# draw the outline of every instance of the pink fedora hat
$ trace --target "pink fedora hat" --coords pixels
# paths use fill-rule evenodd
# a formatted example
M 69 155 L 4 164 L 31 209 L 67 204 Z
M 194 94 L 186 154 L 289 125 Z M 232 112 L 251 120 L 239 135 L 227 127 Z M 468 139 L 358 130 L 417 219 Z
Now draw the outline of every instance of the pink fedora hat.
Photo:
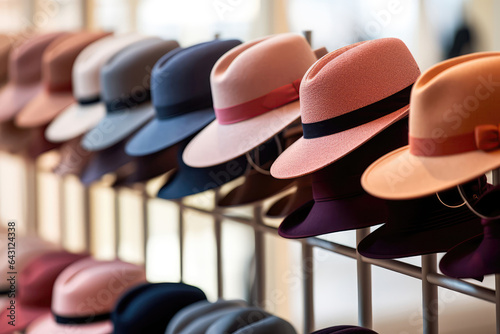
M 8 334 L 23 330 L 34 320 L 50 312 L 52 293 L 54 283 L 59 274 L 69 265 L 88 256 L 88 254 L 75 254 L 64 251 L 59 251 L 55 252 L 50 252 L 39 256 L 30 262 L 19 276 L 19 281 L 16 291 L 15 305 L 10 309 L 4 309 L 0 316 L 1 319 L 14 320 L 8 316 L 15 311 L 15 319 L 14 326 L 10 325 L 7 321 L 0 322 L 0 334 Z
M 268 140 L 281 131 L 300 116 L 298 88 L 304 73 L 318 58 L 305 39 L 299 35 L 288 33 L 270 36 L 242 44 L 229 51 L 218 60 L 211 72 L 211 82 L 213 101 L 216 119 L 198 134 L 189 144 L 183 154 L 183 159 L 190 167 L 209 167 L 229 161 L 244 154 Z
M 8 65 L 8 81 L 6 85 L 0 92 L 0 122 L 12 119 L 27 103 L 41 91 L 42 87 L 41 79 L 42 65 L 42 57 L 43 53 L 52 43 L 56 44 L 61 41 L 66 33 L 57 32 L 37 36 L 29 39 L 14 49 L 10 55 Z
M 72 68 L 76 58 L 81 51 L 87 46 L 93 42 L 110 34 L 109 33 L 97 32 L 80 32 L 65 35 L 63 40 L 53 46 L 52 44 L 43 52 L 42 61 L 42 76 L 43 90 L 38 93 L 16 116 L 15 121 L 18 126 L 28 128 L 36 127 L 48 124 L 61 112 L 69 105 L 75 101 L 72 92 Z
M 120 261 L 100 261 L 89 258 L 76 262 L 65 269 L 58 277 L 54 285 L 52 300 L 52 314 L 48 314 L 32 323 L 25 333 L 34 334 L 64 334 L 69 333 L 108 334 L 113 332 L 113 327 L 110 317 L 112 311 L 116 303 L 123 294 L 133 287 L 145 282 L 146 280 L 144 268 L 136 265 Z
M 300 89 L 301 107 L 301 118 L 304 136 L 281 154 L 271 168 L 271 174 L 277 178 L 293 178 L 311 173 L 323 168 L 348 154 L 400 119 L 408 115 L 410 90 L 420 73 L 417 63 L 405 44 L 401 40 L 394 38 L 383 38 L 350 45 L 330 53 L 323 57 L 311 67 L 303 78 Z

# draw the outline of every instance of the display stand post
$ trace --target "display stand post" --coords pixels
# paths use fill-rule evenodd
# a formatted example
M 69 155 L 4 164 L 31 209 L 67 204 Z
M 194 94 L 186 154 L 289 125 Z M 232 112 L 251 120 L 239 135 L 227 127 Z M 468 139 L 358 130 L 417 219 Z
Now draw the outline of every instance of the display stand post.
M 370 264 L 364 262 L 361 255 L 356 251 L 357 265 L 358 299 L 358 322 L 360 326 L 367 328 L 372 328 L 373 324 L 372 315 L 372 289 L 371 266 Z M 356 245 L 370 233 L 370 227 L 356 230 Z
M 223 270 L 222 247 L 222 220 L 220 215 L 214 215 L 214 230 L 216 246 L 216 258 L 217 292 L 218 298 L 223 298 L 224 294 L 223 279 Z M 220 192 L 218 188 L 214 192 L 214 207 L 215 209 L 220 198 Z
M 265 237 L 264 232 L 257 228 L 256 227 L 254 231 L 255 257 L 255 267 L 256 271 L 255 280 L 256 292 L 255 300 L 252 301 L 252 305 L 257 306 L 264 306 L 265 302 L 265 288 L 266 290 L 265 281 Z M 259 225 L 263 224 L 262 219 L 262 203 L 258 203 L 258 204 L 254 206 L 253 215 L 254 215 L 255 223 Z
M 114 225 L 115 241 L 115 254 L 116 258 L 119 258 L 120 238 L 121 232 L 120 234 L 121 227 L 120 220 L 120 188 L 115 188 L 114 191 L 114 219 L 115 227 Z
M 38 193 L 37 166 L 36 161 L 31 160 L 26 154 L 25 158 L 26 174 L 26 186 L 25 190 L 26 202 L 26 211 L 27 230 L 29 234 L 38 234 L 38 204 L 37 191 Z
M 179 244 L 179 259 L 180 257 L 179 266 L 179 270 L 180 282 L 183 282 L 184 276 L 183 277 L 184 269 L 183 263 L 184 255 L 184 208 L 183 203 L 181 198 L 178 202 L 179 208 L 178 230 Z
M 66 209 L 65 186 L 65 177 L 61 175 L 58 179 L 58 185 L 59 199 L 58 203 L 59 207 L 59 234 L 60 232 L 59 239 L 59 244 L 65 249 L 64 241 L 66 238 Z
M 86 186 L 83 186 L 83 195 L 82 193 L 83 201 L 83 216 L 84 214 L 83 221 L 83 227 L 85 242 L 85 251 L 87 251 L 91 254 L 91 225 L 90 202 L 90 188 Z
M 304 304 L 303 323 L 304 333 L 311 333 L 314 329 L 315 324 L 314 321 L 314 274 L 313 247 L 305 242 L 302 242 L 302 263 L 303 285 L 303 294 Z
M 495 283 L 496 311 L 496 334 L 500 334 L 500 274 L 495 274 Z M 500 169 L 496 169 L 492 171 L 492 173 L 493 185 L 496 186 L 500 185 Z
M 148 208 L 149 200 L 147 190 L 146 183 L 142 183 L 140 187 L 142 206 L 142 210 L 143 232 L 143 253 L 144 265 L 147 269 L 148 260 L 147 262 L 148 255 L 148 251 L 149 227 L 149 213 Z
M 423 317 L 423 334 L 437 334 L 439 329 L 438 326 L 438 286 L 433 284 L 428 280 L 428 274 L 435 274 L 437 271 L 437 254 L 422 255 L 422 295 Z

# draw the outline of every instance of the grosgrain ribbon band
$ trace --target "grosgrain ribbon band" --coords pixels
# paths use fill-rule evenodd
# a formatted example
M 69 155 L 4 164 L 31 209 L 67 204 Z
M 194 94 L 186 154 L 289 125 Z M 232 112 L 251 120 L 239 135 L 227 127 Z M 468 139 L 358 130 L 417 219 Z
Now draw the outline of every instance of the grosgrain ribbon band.
M 165 106 L 155 106 L 156 114 L 158 119 L 166 119 L 179 116 L 188 113 L 209 108 L 212 107 L 212 100 L 211 96 L 204 96 L 202 97 L 196 98 L 181 102 L 176 104 Z
M 4 295 L 8 295 L 10 291 L 11 290 L 0 290 L 0 296 Z
M 94 96 L 96 97 L 85 98 L 79 99 L 77 100 L 78 104 L 83 105 L 93 104 L 99 102 L 100 100 L 100 96 Z
M 374 103 L 339 116 L 321 121 L 312 123 L 302 123 L 302 126 L 305 139 L 311 139 L 330 135 L 345 131 L 370 122 L 394 112 L 408 105 L 413 84 L 400 91 L 384 99 Z
M 471 132 L 453 136 L 440 136 L 433 138 L 420 138 L 411 136 L 409 137 L 410 153 L 416 156 L 426 156 L 428 157 L 443 156 L 468 152 L 477 150 L 488 151 L 494 150 L 500 148 L 500 126 L 488 124 L 476 126 L 474 132 Z
M 111 318 L 111 313 L 107 313 L 103 314 L 100 314 L 91 316 L 73 317 L 68 317 L 62 316 L 55 314 L 53 314 L 55 321 L 59 324 L 86 324 L 99 322 L 103 321 L 108 320 Z
M 110 101 L 105 102 L 107 112 L 113 112 L 122 111 L 126 109 L 132 109 L 138 105 L 147 102 L 151 100 L 151 95 L 150 90 L 143 90 L 130 94 L 124 95 L 120 97 Z
M 255 117 L 282 106 L 295 101 L 299 100 L 299 89 L 302 78 L 294 80 L 292 83 L 277 88 L 262 96 L 238 105 L 226 108 L 214 108 L 217 120 L 221 124 L 231 124 L 243 121 Z

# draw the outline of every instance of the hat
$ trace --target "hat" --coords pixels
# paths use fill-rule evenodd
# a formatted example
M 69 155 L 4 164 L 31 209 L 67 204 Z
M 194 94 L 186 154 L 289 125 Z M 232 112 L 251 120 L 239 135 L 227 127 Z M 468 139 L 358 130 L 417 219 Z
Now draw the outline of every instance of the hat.
M 305 176 L 297 179 L 294 183 L 296 190 L 292 193 L 281 198 L 272 204 L 269 208 L 265 214 L 266 217 L 275 219 L 278 218 L 284 218 L 296 210 L 300 207 L 313 199 L 312 187 L 311 182 L 311 177 Z
M 360 327 L 356 326 L 344 325 L 340 325 L 342 326 L 335 326 L 319 330 L 312 333 L 310 334 L 377 334 L 377 333 L 370 329 Z
M 72 71 L 73 95 L 76 101 L 70 105 L 53 120 L 47 129 L 46 134 L 47 139 L 54 142 L 59 142 L 68 140 L 83 134 L 96 126 L 105 115 L 106 111 L 104 103 L 101 100 L 101 95 L 100 72 L 105 63 L 122 50 L 140 41 L 153 38 L 134 33 L 115 36 L 109 36 L 101 39 L 87 46 L 78 56 L 75 61 Z
M 8 75 L 9 79 L 7 83 L 0 92 L 0 122 L 10 120 L 43 89 L 41 80 L 42 72 L 42 56 L 44 52 L 51 44 L 55 45 L 66 38 L 63 37 L 68 33 L 58 32 L 36 36 L 29 39 L 17 47 L 11 52 L 8 63 Z
M 100 261 L 89 258 L 74 263 L 66 268 L 57 278 L 53 288 L 53 294 L 51 308 L 53 314 L 48 314 L 34 321 L 27 329 L 26 334 L 63 334 L 67 333 L 84 334 L 107 334 L 113 332 L 113 325 L 110 319 L 112 310 L 119 298 L 130 289 L 146 281 L 145 273 L 143 267 L 120 261 Z
M 8 63 L 9 55 L 11 51 L 13 42 L 12 38 L 9 36 L 4 34 L 0 34 L 0 84 L 2 84 L 7 79 L 8 69 Z
M 300 116 L 298 91 L 301 79 L 306 71 L 317 59 L 304 37 L 297 34 L 285 33 L 266 37 L 245 43 L 230 50 L 218 60 L 211 72 L 211 82 L 213 101 L 216 119 L 198 134 L 187 147 L 183 156 L 185 163 L 193 167 L 207 167 L 223 163 L 242 155 L 263 143 L 281 131 Z
M 133 171 L 127 175 L 124 175 L 113 184 L 113 187 L 130 185 L 134 183 L 144 182 L 168 172 L 178 167 L 177 160 L 179 145 L 175 145 L 159 152 L 139 157 L 135 157 L 133 161 L 134 166 Z
M 207 329 L 218 319 L 227 314 L 234 311 L 248 306 L 246 302 L 241 300 L 218 300 L 214 303 L 204 300 L 192 304 L 184 308 L 177 313 L 168 324 L 165 334 L 205 334 Z
M 277 178 L 293 178 L 314 172 L 334 162 L 350 153 L 392 124 L 407 116 L 410 91 L 420 72 L 417 64 L 407 47 L 401 40 L 394 38 L 383 38 L 350 45 L 330 53 L 323 57 L 311 67 L 303 78 L 300 90 L 301 106 L 301 118 L 304 136 L 297 141 L 280 155 L 271 168 L 271 174 Z
M 28 157 L 34 160 L 39 156 L 44 153 L 57 148 L 61 146 L 61 143 L 52 143 L 47 141 L 44 135 L 47 126 L 41 126 L 39 127 L 29 128 L 32 137 L 28 147 Z
M 72 68 L 76 58 L 81 51 L 88 45 L 93 42 L 110 34 L 109 33 L 97 32 L 81 32 L 63 35 L 63 40 L 56 40 L 57 43 L 51 43 L 44 51 L 42 57 L 42 78 L 43 90 L 41 91 L 26 104 L 16 116 L 15 121 L 18 126 L 29 128 L 49 124 L 62 110 L 75 101 L 72 94 Z
M 117 143 L 137 130 L 154 117 L 154 109 L 150 101 L 151 77 L 151 72 L 154 65 L 162 56 L 179 46 L 178 42 L 171 40 L 166 41 L 155 38 L 151 38 L 133 44 L 122 50 L 103 66 L 101 70 L 101 89 L 102 99 L 106 107 L 106 115 L 96 126 L 85 135 L 82 141 L 82 146 L 86 149 L 92 151 L 103 150 Z
M 53 170 L 54 173 L 60 176 L 64 176 L 70 174 L 80 176 L 83 171 L 93 156 L 95 152 L 89 152 L 82 148 L 80 143 L 82 136 L 79 136 L 66 142 L 59 147 L 60 159 L 58 164 Z
M 346 156 L 332 164 L 312 174 L 312 192 L 314 200 L 308 202 L 287 216 L 280 225 L 278 231 L 281 236 L 287 238 L 301 238 L 371 226 L 385 222 L 387 215 L 386 208 L 383 200 L 373 197 L 364 192 L 360 184 L 360 177 L 365 168 L 378 157 L 391 150 L 407 143 L 407 121 L 405 117 L 387 128 Z
M 486 219 L 482 218 L 481 222 L 483 233 L 472 238 L 457 245 L 446 253 L 439 263 L 440 270 L 446 275 L 457 278 L 474 278 L 485 275 L 500 273 L 500 219 Z M 480 197 L 474 207 L 477 212 L 490 217 L 498 216 L 500 212 L 498 204 L 500 197 L 500 187 L 494 187 Z
M 12 319 L 9 316 L 12 310 L 3 308 L 3 312 L 0 313 L 0 318 L 5 320 L 0 323 L 0 334 L 6 334 L 24 330 L 33 320 L 50 312 L 53 286 L 58 275 L 69 265 L 88 256 L 87 254 L 74 254 L 63 251 L 52 252 L 41 255 L 30 262 L 19 276 L 14 309 L 15 315 Z M 10 321 L 14 321 L 14 326 L 9 324 Z
M 16 154 L 25 151 L 30 144 L 32 140 L 33 136 L 33 131 L 30 129 L 23 129 L 16 126 L 12 120 L 8 120 L 10 121 L 0 122 L 0 150 L 8 152 L 12 154 Z
M 468 181 L 500 166 L 500 153 L 498 142 L 498 125 L 500 121 L 500 113 L 497 108 L 500 103 L 500 95 L 496 90 L 500 84 L 500 52 L 482 52 L 454 58 L 440 63 L 426 71 L 417 81 L 412 91 L 411 100 L 409 146 L 391 152 L 374 162 L 365 172 L 362 179 L 363 186 L 367 191 L 376 196 L 389 199 L 406 199 L 419 197 L 443 190 Z
M 217 60 L 228 51 L 242 42 L 236 40 L 215 40 L 184 48 L 179 48 L 163 56 L 155 65 L 152 72 L 152 85 L 151 89 L 152 101 L 157 116 L 138 132 L 127 145 L 126 150 L 128 154 L 136 156 L 154 153 L 175 144 L 199 131 L 215 119 L 212 103 L 212 96 L 210 86 L 210 73 Z
M 182 154 L 186 146 L 192 137 L 191 137 L 179 143 L 179 148 L 177 156 L 177 161 L 178 167 L 175 173 L 162 187 L 159 191 L 157 197 L 165 199 L 175 199 L 203 192 L 207 190 L 217 188 L 243 175 L 248 167 L 247 159 L 244 156 L 219 165 L 203 168 L 193 168 L 186 165 L 182 159 Z
M 163 283 L 149 284 L 149 283 L 137 287 L 131 290 L 120 299 L 112 313 L 112 319 L 114 326 L 113 334 L 135 334 L 140 333 L 159 334 L 163 334 L 167 326 L 173 317 L 183 308 L 202 300 L 207 300 L 203 291 L 196 287 L 180 283 Z
M 34 236 L 26 236 L 22 237 L 18 236 L 15 239 L 15 272 L 21 274 L 26 266 L 36 257 L 48 252 L 52 252 L 58 249 L 60 247 Z M 9 269 L 9 263 L 7 260 L 0 263 L 0 296 L 8 294 L 12 288 L 10 282 L 6 279 L 10 276 L 6 273 L 13 271 Z M 8 250 L 12 251 L 12 246 L 7 242 L 2 242 L 0 245 L 0 254 L 7 259 L 8 254 Z
M 457 208 L 450 208 L 443 205 L 435 194 L 412 200 L 386 201 L 388 212 L 387 222 L 362 240 L 358 245 L 358 252 L 365 257 L 381 259 L 387 259 L 407 257 L 447 251 L 461 242 L 481 233 L 482 229 L 479 218 L 472 213 L 465 205 Z M 480 179 L 474 180 L 464 186 L 474 192 L 474 197 L 480 196 L 487 188 L 485 176 Z M 451 189 L 438 195 L 445 203 L 454 204 L 463 203 L 457 189 Z
M 247 333 L 258 334 L 266 334 L 270 333 L 277 334 L 296 334 L 296 332 L 292 325 L 286 321 L 270 314 L 258 308 L 251 307 L 235 310 L 223 316 L 213 323 L 207 330 L 205 334 L 218 334 L 222 333 L 229 334 L 243 334 Z

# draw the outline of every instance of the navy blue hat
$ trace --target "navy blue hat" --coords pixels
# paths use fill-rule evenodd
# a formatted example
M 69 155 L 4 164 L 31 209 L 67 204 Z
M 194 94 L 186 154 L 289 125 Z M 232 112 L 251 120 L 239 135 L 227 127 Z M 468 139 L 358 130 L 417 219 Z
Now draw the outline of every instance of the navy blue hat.
M 176 172 L 158 192 L 158 197 L 165 199 L 175 199 L 203 192 L 207 190 L 219 187 L 243 175 L 249 167 L 245 155 L 238 158 L 222 164 L 205 168 L 195 168 L 187 166 L 182 159 L 182 154 L 191 137 L 179 144 L 178 156 L 177 157 L 178 168 Z
M 377 333 L 370 329 L 360 327 L 356 326 L 346 325 L 342 325 L 344 326 L 335 326 L 316 331 L 310 334 L 377 334 Z
M 178 48 L 163 56 L 155 65 L 152 72 L 151 87 L 152 102 L 156 111 L 156 117 L 137 133 L 131 141 L 127 144 L 126 149 L 127 154 L 139 156 L 153 153 L 175 144 L 199 131 L 215 119 L 212 101 L 210 82 L 210 75 L 212 68 L 218 59 L 228 51 L 241 43 L 237 40 L 215 40 L 184 48 Z
M 183 308 L 201 300 L 206 300 L 206 296 L 199 288 L 181 283 L 159 283 L 155 284 L 147 283 L 128 291 L 118 302 L 111 316 L 114 326 L 114 334 L 135 334 L 140 333 L 157 334 L 163 334 L 168 324 L 175 314 Z

